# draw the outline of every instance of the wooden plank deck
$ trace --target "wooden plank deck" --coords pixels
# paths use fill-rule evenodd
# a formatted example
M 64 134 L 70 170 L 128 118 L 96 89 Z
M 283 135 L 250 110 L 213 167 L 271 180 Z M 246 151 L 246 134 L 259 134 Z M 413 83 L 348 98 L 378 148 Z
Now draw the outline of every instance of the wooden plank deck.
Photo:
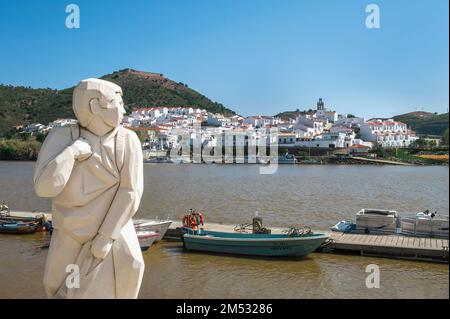
M 401 258 L 417 260 L 431 260 L 443 262 L 448 262 L 449 258 L 449 240 L 433 238 L 427 238 L 409 237 L 398 235 L 377 235 L 333 233 L 330 234 L 331 242 L 326 248 L 332 251 L 351 251 L 360 253 L 362 255 L 377 255 L 387 257 Z

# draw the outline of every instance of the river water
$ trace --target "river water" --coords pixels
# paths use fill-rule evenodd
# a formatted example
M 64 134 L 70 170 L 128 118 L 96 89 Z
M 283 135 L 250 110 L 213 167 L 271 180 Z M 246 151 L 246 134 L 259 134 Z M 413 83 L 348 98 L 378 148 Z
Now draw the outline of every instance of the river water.
M 449 214 L 449 167 L 411 167 L 389 166 L 281 165 L 274 175 L 260 175 L 258 165 L 145 164 L 145 189 L 137 217 L 169 217 L 179 221 L 187 209 L 196 208 L 204 212 L 207 222 L 234 224 L 249 222 L 257 210 L 267 226 L 288 226 L 292 224 L 309 224 L 315 229 L 327 230 L 339 220 L 350 219 L 360 208 L 377 208 L 394 209 L 400 212 L 415 212 L 426 209 Z M 140 298 L 449 298 L 449 265 L 368 257 L 314 253 L 304 259 L 266 259 L 190 253 L 183 251 L 180 242 L 162 241 L 144 253 L 146 267 Z M 42 277 L 47 250 L 39 247 L 48 240 L 47 235 L 40 233 L 32 235 L 0 235 L 0 298 L 43 298 Z M 0 200 L 5 200 L 12 210 L 50 210 L 50 200 L 38 198 L 34 193 L 32 183 L 34 162 L 0 162 Z M 366 288 L 366 267 L 369 263 L 380 266 L 380 288 Z

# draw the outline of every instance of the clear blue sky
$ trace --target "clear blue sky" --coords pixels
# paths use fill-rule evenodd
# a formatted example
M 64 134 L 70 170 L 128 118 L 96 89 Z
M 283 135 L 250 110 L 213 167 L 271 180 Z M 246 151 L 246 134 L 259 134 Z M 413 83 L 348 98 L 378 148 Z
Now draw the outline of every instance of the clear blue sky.
M 447 111 L 449 102 L 449 33 L 448 0 L 392 0 L 386 1 L 334 0 L 232 0 L 86 1 L 42 0 L 30 1 L 0 1 L 0 83 L 38 87 L 64 88 L 76 84 L 80 79 L 100 76 L 125 67 L 163 73 L 173 80 L 182 82 L 243 115 L 258 114 L 273 114 L 285 110 L 311 108 L 319 97 L 323 97 L 327 104 L 341 113 L 355 113 L 366 117 L 388 116 L 420 109 L 442 113 Z M 78 4 L 81 11 L 81 28 L 69 30 L 65 26 L 65 6 L 71 3 Z M 366 5 L 373 2 L 381 7 L 381 29 L 366 29 Z

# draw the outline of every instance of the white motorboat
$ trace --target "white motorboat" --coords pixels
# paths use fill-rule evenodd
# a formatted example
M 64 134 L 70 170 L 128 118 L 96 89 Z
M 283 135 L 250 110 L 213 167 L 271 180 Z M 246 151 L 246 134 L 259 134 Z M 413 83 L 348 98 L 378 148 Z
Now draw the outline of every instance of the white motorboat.
M 147 251 L 156 240 L 159 236 L 160 235 L 155 232 L 151 231 L 143 231 L 141 230 L 136 232 L 139 242 L 142 251 Z
M 356 228 L 356 224 L 355 224 L 351 221 L 342 220 L 332 227 L 331 228 L 332 231 L 340 232 L 344 232 L 345 233 L 354 231 Z
M 395 234 L 399 225 L 399 216 L 397 212 L 392 210 L 374 209 L 361 209 L 356 215 L 356 231 L 367 233 L 382 233 Z
M 449 239 L 449 215 L 441 215 L 434 213 L 430 213 L 427 209 L 427 211 L 418 213 L 414 216 L 409 216 L 401 217 L 401 233 L 405 235 L 423 237 L 427 237 Z
M 143 219 L 133 220 L 136 231 L 150 231 L 154 232 L 158 234 L 158 236 L 155 241 L 161 241 L 164 236 L 172 222 L 173 221 L 167 220 L 159 220 Z
M 294 155 L 286 153 L 285 155 L 278 156 L 278 164 L 293 164 L 297 163 L 297 161 Z

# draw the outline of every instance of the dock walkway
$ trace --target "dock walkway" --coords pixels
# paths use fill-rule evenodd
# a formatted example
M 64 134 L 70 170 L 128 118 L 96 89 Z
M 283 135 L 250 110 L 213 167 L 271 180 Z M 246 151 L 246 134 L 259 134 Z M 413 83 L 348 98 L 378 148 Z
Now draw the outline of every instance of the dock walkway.
M 449 263 L 449 239 L 427 238 L 398 235 L 355 234 L 336 232 L 327 232 L 330 237 L 329 242 L 320 249 L 321 252 L 330 253 L 354 253 L 364 256 L 376 256 L 401 259 L 431 261 L 445 263 Z M 173 222 L 166 234 L 164 239 L 180 240 L 182 234 L 180 229 L 182 226 L 181 222 Z M 206 230 L 210 230 L 228 232 L 234 232 L 234 225 L 229 225 L 213 223 L 207 223 L 203 228 Z M 11 215 L 24 217 L 35 216 L 37 213 L 11 211 Z M 282 233 L 285 228 L 279 228 L 275 227 L 271 229 L 273 233 Z M 51 214 L 46 213 L 48 220 L 51 220 Z M 319 232 L 324 232 L 317 230 L 313 230 Z
M 402 259 L 428 261 L 448 263 L 449 259 L 449 239 L 428 238 L 412 237 L 400 235 L 381 235 L 359 234 L 346 234 L 339 232 L 327 232 L 330 237 L 330 241 L 319 251 L 327 253 L 354 253 L 364 256 L 375 256 Z M 165 237 L 167 239 L 181 239 L 181 234 L 180 227 L 182 226 L 180 222 L 173 222 Z M 203 229 L 208 230 L 230 232 L 234 231 L 234 225 L 228 225 L 208 223 Z M 271 228 L 272 233 L 282 233 L 283 228 Z
M 414 237 L 399 235 L 380 235 L 358 234 L 346 234 L 337 232 L 333 232 L 330 238 L 332 239 L 323 251 L 350 252 L 355 252 L 361 255 L 386 257 L 415 260 L 420 260 L 442 262 L 448 263 L 449 259 L 449 239 L 428 238 Z

